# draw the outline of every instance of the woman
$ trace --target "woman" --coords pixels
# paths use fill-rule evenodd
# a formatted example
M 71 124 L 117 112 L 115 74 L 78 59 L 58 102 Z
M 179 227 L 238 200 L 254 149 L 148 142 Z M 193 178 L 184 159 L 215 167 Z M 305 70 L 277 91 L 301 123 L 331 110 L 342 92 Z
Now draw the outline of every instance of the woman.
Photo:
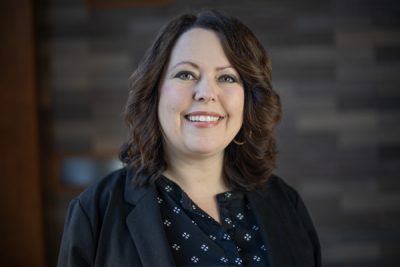
M 285 266 L 320 266 L 320 249 L 317 235 L 306 209 L 297 192 L 271 173 L 275 165 L 276 153 L 273 132 L 281 114 L 279 98 L 271 86 L 271 69 L 269 59 L 261 45 L 249 29 L 239 21 L 214 11 L 209 11 L 194 15 L 183 15 L 171 21 L 162 31 L 131 78 L 130 93 L 126 109 L 126 118 L 129 129 L 129 139 L 120 156 L 126 167 L 113 173 L 88 189 L 72 201 L 68 213 L 59 258 L 59 266 Z

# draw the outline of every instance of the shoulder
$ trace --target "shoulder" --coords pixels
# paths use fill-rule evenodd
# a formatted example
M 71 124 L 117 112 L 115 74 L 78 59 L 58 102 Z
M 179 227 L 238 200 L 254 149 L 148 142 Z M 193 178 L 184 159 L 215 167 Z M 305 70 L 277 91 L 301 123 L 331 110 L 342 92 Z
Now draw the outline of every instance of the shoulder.
M 297 191 L 283 179 L 273 174 L 266 183 L 266 191 L 265 193 L 276 208 L 288 224 L 289 221 L 296 233 L 306 232 L 307 236 L 306 240 L 310 241 L 312 248 L 312 254 L 309 259 L 313 259 L 314 265 L 306 265 L 309 266 L 321 266 L 321 253 L 318 235 L 313 224 L 312 219 L 301 197 Z M 304 247 L 305 242 L 302 242 L 302 246 Z
M 73 199 L 71 203 L 75 203 L 75 205 L 79 205 L 90 219 L 98 216 L 102 217 L 107 212 L 109 213 L 113 208 L 120 209 L 129 204 L 125 200 L 125 195 L 126 189 L 128 186 L 132 192 L 136 191 L 135 187 L 131 184 L 132 178 L 132 171 L 126 168 L 122 168 L 111 173 L 101 179 L 88 187 L 83 192 Z
M 80 194 L 76 198 L 80 200 L 83 204 L 94 199 L 99 199 L 104 198 L 110 195 L 116 190 L 120 190 L 124 188 L 128 174 L 126 167 L 113 172 L 102 178 L 98 181 L 91 185 L 87 188 Z
M 139 191 L 131 183 L 132 174 L 128 169 L 124 168 L 111 173 L 89 187 L 71 201 L 66 216 L 65 221 L 64 232 L 61 244 L 59 260 L 60 266 L 97 266 L 94 262 L 97 258 L 112 257 L 114 250 L 110 253 L 104 253 L 100 256 L 96 255 L 97 249 L 106 247 L 111 246 L 115 247 L 121 244 L 123 238 L 130 235 L 126 231 L 126 219 L 133 206 L 125 200 L 126 193 L 126 189 L 129 185 L 130 192 L 134 192 Z
M 272 174 L 268 180 L 267 180 L 265 188 L 269 195 L 270 194 L 274 196 L 274 197 L 287 200 L 292 203 L 296 206 L 299 199 L 299 194 L 295 188 L 294 188 L 290 185 L 282 178 L 274 174 Z

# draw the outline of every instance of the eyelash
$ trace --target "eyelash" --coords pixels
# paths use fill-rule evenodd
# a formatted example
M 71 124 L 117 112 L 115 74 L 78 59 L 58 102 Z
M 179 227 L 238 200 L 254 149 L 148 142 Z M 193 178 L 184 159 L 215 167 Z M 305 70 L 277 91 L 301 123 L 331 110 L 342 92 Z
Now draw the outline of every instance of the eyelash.
M 191 72 L 187 71 L 182 71 L 178 72 L 175 76 L 175 78 L 178 78 L 184 80 L 195 80 L 197 79 L 195 75 Z M 190 74 L 191 78 L 186 77 L 188 76 L 189 76 Z M 183 77 L 184 75 L 185 77 Z
M 223 75 L 217 80 L 225 79 L 229 79 L 232 81 L 228 81 L 224 80 L 224 82 L 232 83 L 236 83 L 237 81 L 237 80 L 234 76 L 228 75 Z
M 180 71 L 182 72 L 178 72 L 174 77 L 174 78 L 178 78 L 184 80 L 196 80 L 198 79 L 194 73 L 187 71 Z M 224 74 L 217 79 L 222 82 L 232 83 L 236 83 L 237 82 L 237 78 L 233 76 Z M 227 79 L 230 79 L 230 81 L 227 81 Z M 190 78 L 187 76 L 191 76 Z

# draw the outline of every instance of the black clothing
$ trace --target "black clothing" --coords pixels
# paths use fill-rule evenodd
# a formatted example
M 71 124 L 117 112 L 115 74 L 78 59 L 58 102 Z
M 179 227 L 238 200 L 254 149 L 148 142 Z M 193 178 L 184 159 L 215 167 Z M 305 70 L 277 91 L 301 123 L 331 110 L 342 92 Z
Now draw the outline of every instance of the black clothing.
M 111 174 L 86 190 L 71 202 L 67 215 L 58 262 L 59 267 L 108 266 L 126 267 L 130 266 L 141 267 L 171 267 L 176 266 L 163 225 L 155 186 L 141 187 L 132 186 L 132 171 L 124 168 Z M 267 244 L 269 267 L 321 267 L 320 248 L 317 234 L 307 211 L 298 193 L 281 179 L 276 176 L 271 176 L 263 189 L 245 193 L 260 229 L 262 240 Z
M 262 240 L 256 220 L 247 202 L 247 199 L 244 193 L 239 191 L 232 191 L 221 193 L 216 196 L 220 214 L 221 224 L 218 223 L 193 202 L 185 192 L 176 184 L 176 183 L 163 176 L 156 182 L 158 195 L 157 198 L 161 213 L 161 216 L 168 240 L 175 262 L 179 266 L 196 266 L 200 265 L 209 266 L 227 265 L 253 267 L 268 267 L 266 247 Z

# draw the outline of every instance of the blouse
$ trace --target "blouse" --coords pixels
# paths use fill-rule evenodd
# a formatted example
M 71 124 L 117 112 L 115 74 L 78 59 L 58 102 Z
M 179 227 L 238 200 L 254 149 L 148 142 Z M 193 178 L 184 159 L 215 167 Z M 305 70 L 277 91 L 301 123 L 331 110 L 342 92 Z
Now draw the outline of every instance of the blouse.
M 261 237 L 260 228 L 251 209 L 245 194 L 239 191 L 233 191 L 217 194 L 216 198 L 221 220 L 221 224 L 217 222 L 193 202 L 187 194 L 175 183 L 162 175 L 156 182 L 157 190 L 157 199 L 160 209 L 162 221 L 173 256 L 175 261 L 178 266 L 222 266 L 247 266 L 251 267 L 268 266 L 268 250 Z

